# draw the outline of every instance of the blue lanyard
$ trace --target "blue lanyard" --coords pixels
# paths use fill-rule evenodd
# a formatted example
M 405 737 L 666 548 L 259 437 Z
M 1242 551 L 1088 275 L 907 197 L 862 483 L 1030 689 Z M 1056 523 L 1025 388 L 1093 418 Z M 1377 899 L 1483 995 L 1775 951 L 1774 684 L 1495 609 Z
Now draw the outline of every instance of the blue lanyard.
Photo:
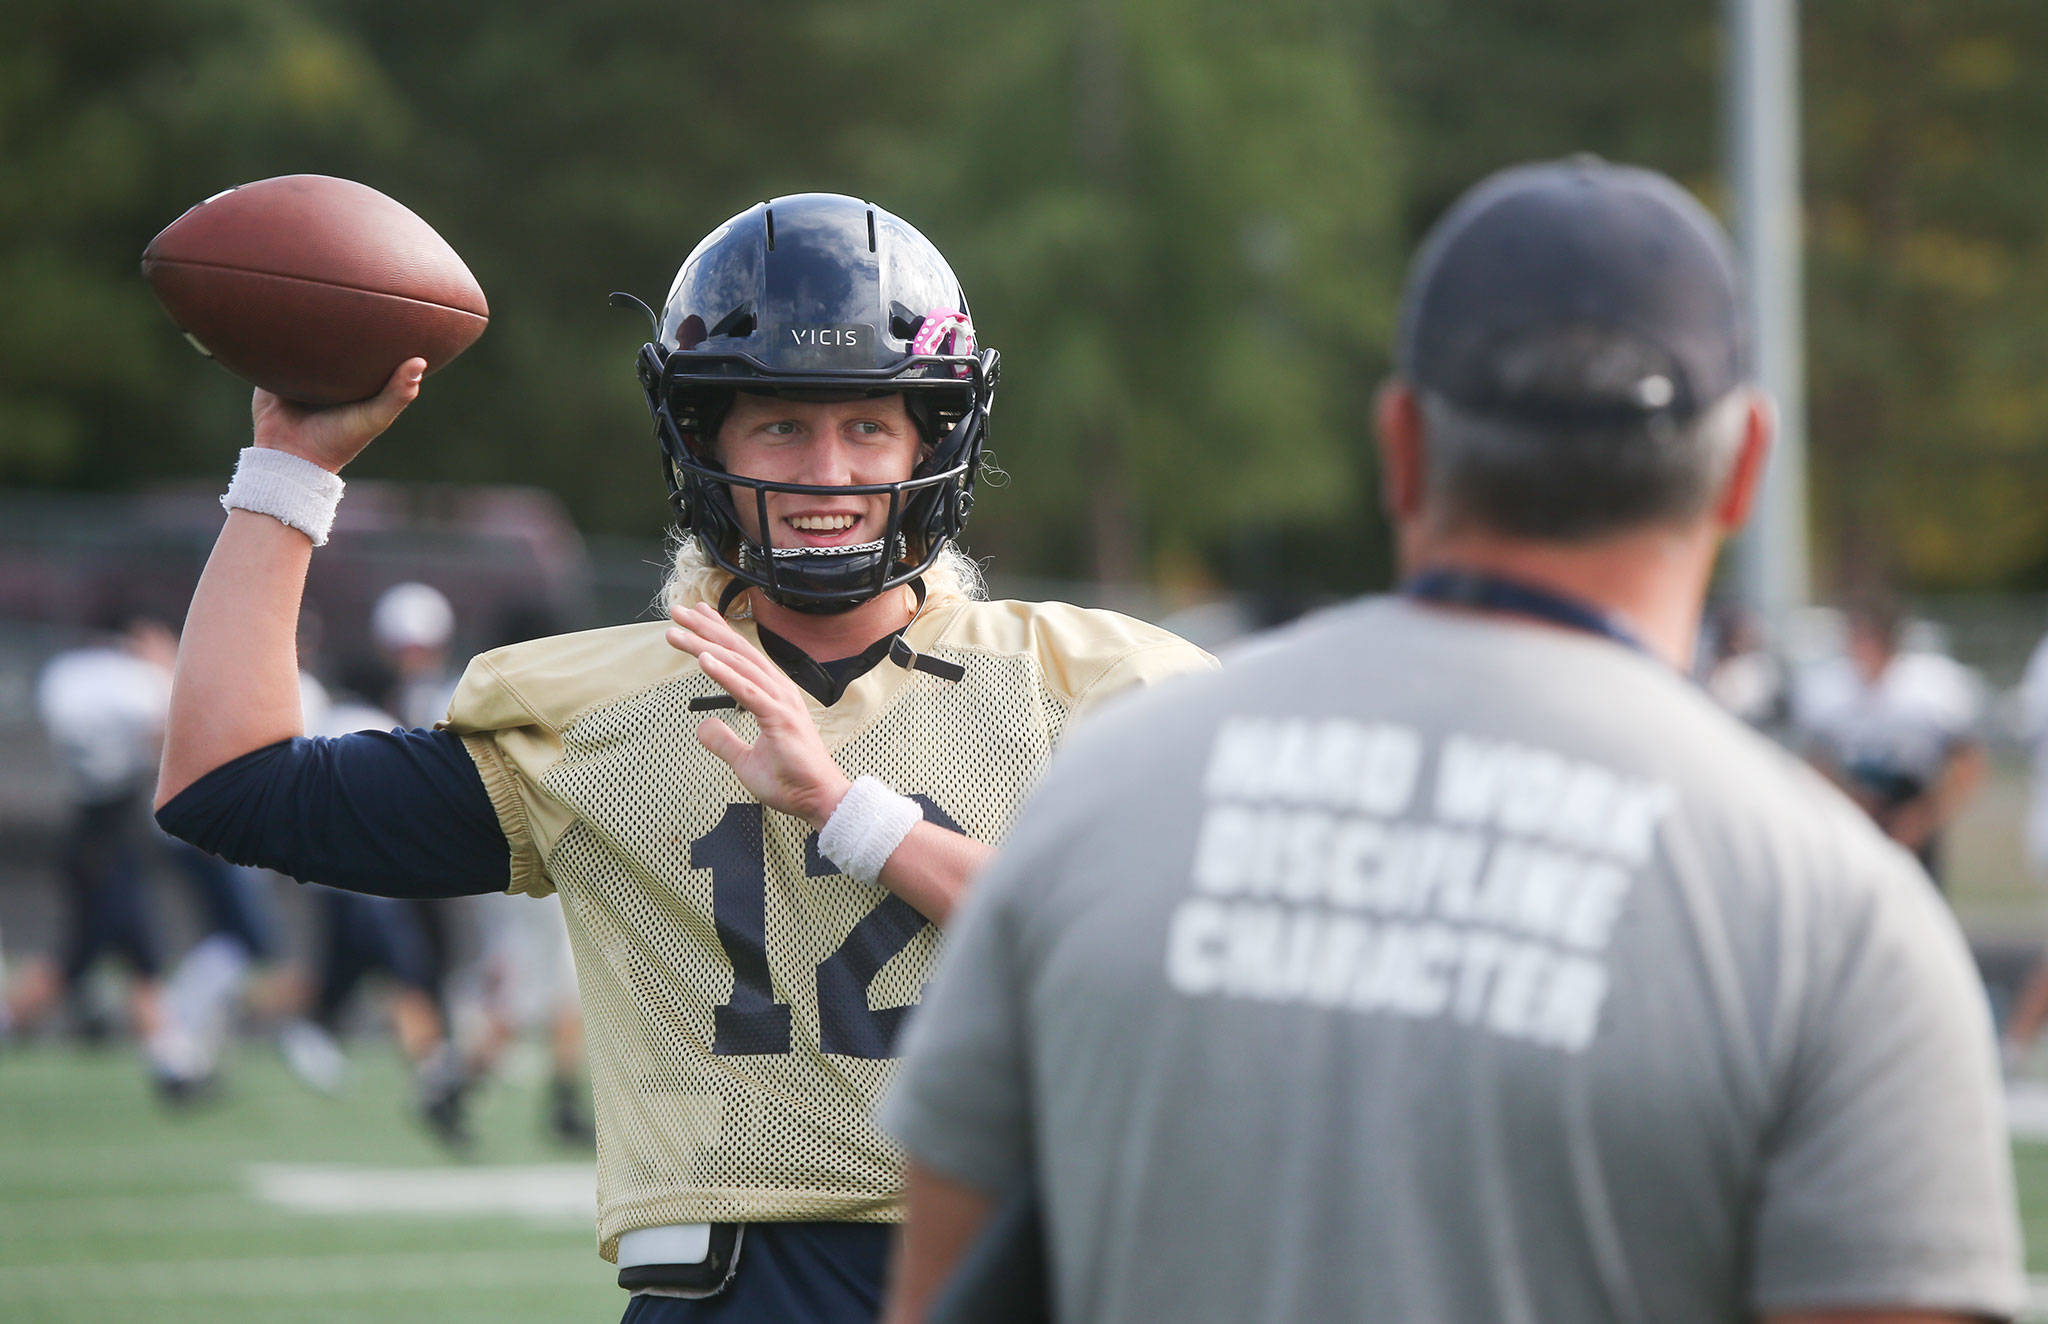
M 1638 636 L 1612 615 L 1586 603 L 1526 583 L 1480 571 L 1452 568 L 1435 568 L 1422 571 L 1406 580 L 1399 589 L 1403 596 L 1418 602 L 1518 614 L 1599 636 L 1646 654 L 1651 653 Z

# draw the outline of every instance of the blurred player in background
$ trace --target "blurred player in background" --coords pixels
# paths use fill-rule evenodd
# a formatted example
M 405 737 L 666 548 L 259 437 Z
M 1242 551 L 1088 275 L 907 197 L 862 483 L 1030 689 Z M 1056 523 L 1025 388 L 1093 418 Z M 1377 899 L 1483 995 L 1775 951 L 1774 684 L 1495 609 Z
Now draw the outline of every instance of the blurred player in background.
M 393 1010 L 413 1031 L 400 1036 L 414 1062 L 422 1116 L 438 1137 L 459 1150 L 473 1144 L 467 1118 L 474 1073 L 457 1036 L 453 992 L 465 920 L 475 918 L 452 900 L 408 898 L 367 910 L 340 902 L 334 916 L 361 938 L 380 936 L 378 959 L 395 961 L 402 993 Z M 440 589 L 410 580 L 385 589 L 373 606 L 370 625 L 379 660 L 390 671 L 378 688 L 383 706 L 398 721 L 350 726 L 347 730 L 390 730 L 395 726 L 428 728 L 445 718 L 460 674 L 449 655 L 456 624 L 453 607 Z M 337 957 L 335 994 L 346 1000 L 352 951 L 369 955 L 374 949 L 355 943 L 328 949 Z M 417 1015 L 412 996 L 423 989 L 432 1002 L 432 1035 L 426 1036 L 427 1019 Z
M 483 949 L 478 963 L 482 1017 L 474 1041 L 464 1044 L 463 1059 L 468 1077 L 477 1082 L 499 1070 L 504 1055 L 522 1032 L 537 1031 L 544 1039 L 548 1069 L 544 1121 L 547 1132 L 560 1143 L 581 1147 L 596 1141 L 587 1103 L 583 1022 L 569 935 L 558 904 L 534 904 L 529 898 L 485 897 Z
M 320 1093 L 340 1093 L 348 1069 L 340 1041 L 343 1018 L 366 978 L 380 973 L 390 978 L 388 1013 L 397 1045 L 412 1069 L 417 1108 L 432 1134 L 455 1150 L 464 1152 L 472 1145 L 463 1105 L 468 1081 L 441 1007 L 432 952 L 411 903 L 313 884 L 315 952 L 310 986 L 299 999 L 304 1013 L 286 1020 L 279 1030 L 279 1048 L 298 1077 Z M 359 731 L 389 731 L 400 725 L 390 714 L 345 693 L 329 696 L 324 691 L 304 702 L 305 724 L 315 733 L 333 738 Z
M 1726 710 L 1755 729 L 1774 736 L 1782 736 L 1789 716 L 1790 698 L 1784 663 L 1771 649 L 1762 625 L 1754 613 L 1732 604 L 1716 613 L 1710 638 L 1711 652 L 1701 680 L 1710 695 Z
M 312 413 L 256 393 L 255 436 L 225 500 L 231 511 L 188 614 L 159 795 L 166 826 L 225 855 L 362 890 L 418 895 L 558 892 L 575 941 L 597 1107 L 600 1252 L 618 1261 L 633 1320 L 871 1320 L 901 1196 L 900 1153 L 875 1129 L 870 1110 L 893 1073 L 897 1031 L 920 996 L 942 925 L 1068 725 L 1110 694 L 1211 661 L 1172 635 L 1105 611 L 979 599 L 977 568 L 954 546 L 975 494 L 998 359 L 976 342 L 961 287 L 939 251 L 905 221 L 853 198 L 809 193 L 755 206 L 708 234 L 683 263 L 638 364 L 683 538 L 665 593 L 670 619 L 523 643 L 473 660 L 441 730 L 306 740 L 290 695 L 291 633 L 311 553 L 331 521 L 342 469 L 415 397 L 425 362 L 409 360 L 375 401 Z
M 449 649 L 456 623 L 452 606 L 442 591 L 423 583 L 406 581 L 381 593 L 371 612 L 371 632 L 382 659 L 393 671 L 386 704 L 405 726 L 430 726 L 445 716 L 461 673 L 451 663 Z
M 2017 703 L 2016 726 L 2018 735 L 2032 757 L 2032 773 L 2025 841 L 2029 860 L 2043 878 L 2048 878 L 2048 637 L 2044 637 L 2030 654 L 2015 696 Z
M 1897 604 L 1886 597 L 1870 596 L 1856 599 L 1846 611 L 1846 645 L 1843 654 L 1816 664 L 1800 677 L 1794 693 L 1793 720 L 1797 737 L 1811 760 L 1866 810 L 1886 833 L 1918 856 L 1938 886 L 1943 882 L 1939 849 L 1943 832 L 1963 810 L 1984 779 L 1986 763 L 1980 731 L 1984 705 L 1979 684 L 1965 666 L 1937 652 L 1902 648 L 1905 620 Z
M 1982 991 L 1958 930 L 1915 864 L 1810 770 L 1718 709 L 1685 676 L 1717 547 L 1746 514 L 1768 456 L 1771 407 L 1750 382 L 1743 311 L 1727 241 L 1701 206 L 1664 176 L 1582 159 L 1503 171 L 1460 199 L 1423 245 L 1404 297 L 1397 378 L 1379 397 L 1382 487 L 1398 536 L 1403 592 L 1325 614 L 1226 668 L 1110 714 L 1063 755 L 966 906 L 884 1116 L 911 1153 L 909 1212 L 892 1321 L 916 1320 L 999 1197 L 1038 1185 L 1060 1320 L 1472 1322 L 1928 1321 L 2010 1316 L 2025 1300 L 2009 1153 Z
M 429 1120 L 451 1143 L 468 1144 L 466 1113 L 469 1095 L 494 1072 L 521 1030 L 538 1029 L 546 1041 L 548 1072 L 545 1121 L 550 1134 L 566 1144 L 585 1145 L 594 1139 L 587 1108 L 582 1023 L 567 930 L 559 906 L 499 895 L 480 898 L 475 902 L 415 901 L 401 903 L 431 938 L 430 972 L 436 988 L 447 988 L 456 906 L 477 930 L 479 954 L 469 984 L 478 993 L 477 1024 L 430 1079 L 424 1102 Z M 433 586 L 409 581 L 381 594 L 372 612 L 372 634 L 385 663 L 392 668 L 391 705 L 405 727 L 429 727 L 447 717 L 460 675 L 450 664 L 450 646 L 457 623 L 452 603 Z M 441 995 L 437 1004 L 449 1010 L 451 1000 Z
M 86 975 L 103 955 L 118 956 L 129 970 L 128 1007 L 132 1030 L 146 1043 L 158 1041 L 164 1030 L 160 984 L 164 960 L 159 922 L 145 885 L 143 856 L 151 835 L 145 812 L 153 767 L 159 755 L 177 640 L 166 624 L 149 618 L 134 618 L 106 642 L 58 654 L 45 667 L 36 686 L 36 709 L 58 764 L 71 814 L 62 849 L 64 927 L 58 954 L 29 961 L 10 990 L 10 1018 L 17 1032 L 31 1032 L 61 1003 L 68 1003 L 75 1028 L 89 1040 L 107 1034 L 102 1012 L 87 1001 Z
M 381 661 L 391 669 L 387 682 L 380 687 L 382 705 L 405 727 L 429 727 L 445 718 L 459 676 L 450 663 L 449 648 L 455 624 L 452 606 L 440 591 L 423 583 L 405 582 L 386 590 L 372 607 L 371 632 Z M 451 982 L 455 973 L 461 916 L 455 903 L 445 900 L 410 899 L 401 903 L 423 942 L 424 971 L 439 1021 L 452 1032 Z M 440 1125 L 451 1137 L 465 1132 L 462 1116 L 469 1080 L 458 1053 L 452 1051 L 429 1113 L 442 1119 Z
M 2017 733 L 2031 753 L 2032 772 L 2025 836 L 2026 853 L 2037 880 L 2048 880 L 2048 638 L 2044 638 L 2032 652 L 2017 690 Z M 2008 1070 L 2017 1070 L 2034 1050 L 2048 1021 L 2048 951 L 2043 951 L 2015 998 L 2005 1024 L 2004 1051 Z
M 253 979 L 261 975 L 266 985 L 282 974 L 276 963 L 281 954 L 278 917 L 260 872 L 231 865 L 154 831 L 150 841 L 187 882 L 202 927 L 197 941 L 179 960 L 165 984 L 159 1029 L 147 1045 L 160 1093 L 172 1103 L 203 1094 L 212 1083 Z
M 145 814 L 146 800 L 160 748 L 177 639 L 162 621 L 138 617 L 125 623 L 116 641 L 60 654 L 45 667 L 37 692 L 38 710 L 75 805 L 65 848 L 67 931 L 60 959 L 31 964 L 15 992 L 15 1019 L 32 1029 L 59 999 L 71 1002 L 73 1019 L 90 1038 L 103 1035 L 99 1010 L 84 1000 L 85 977 L 101 955 L 120 955 L 131 969 L 130 1018 L 161 1099 L 178 1104 L 202 1096 L 211 1085 L 234 1013 L 252 968 L 277 956 L 277 925 L 255 876 L 164 835 Z M 166 863 L 184 880 L 194 905 L 199 938 L 162 981 L 164 936 L 150 883 L 154 867 Z

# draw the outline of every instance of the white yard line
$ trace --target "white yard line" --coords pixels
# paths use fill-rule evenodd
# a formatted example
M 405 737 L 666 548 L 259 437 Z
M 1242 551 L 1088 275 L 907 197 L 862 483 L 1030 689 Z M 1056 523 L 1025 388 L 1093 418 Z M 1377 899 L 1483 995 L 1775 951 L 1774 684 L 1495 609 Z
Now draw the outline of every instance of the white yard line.
M 538 1223 L 593 1226 L 596 1216 L 594 1167 L 585 1163 L 487 1167 L 380 1168 L 322 1164 L 261 1164 L 246 1167 L 248 1189 L 261 1201 L 300 1213 L 427 1217 L 510 1216 Z
M 569 1164 L 484 1168 L 375 1169 L 341 1165 L 259 1164 L 245 1166 L 242 1190 L 138 1194 L 36 1193 L 12 1197 L 8 1210 L 31 1228 L 58 1221 L 74 1231 L 137 1232 L 175 1225 L 182 1229 L 246 1226 L 252 1202 L 309 1214 L 415 1216 L 447 1219 L 504 1214 L 547 1226 L 591 1227 L 595 1219 L 594 1172 L 587 1164 Z
M 2014 1139 L 2035 1142 L 2048 1141 L 2048 1081 L 2025 1079 L 2010 1082 L 2007 1087 L 2006 1104 L 2009 1130 Z

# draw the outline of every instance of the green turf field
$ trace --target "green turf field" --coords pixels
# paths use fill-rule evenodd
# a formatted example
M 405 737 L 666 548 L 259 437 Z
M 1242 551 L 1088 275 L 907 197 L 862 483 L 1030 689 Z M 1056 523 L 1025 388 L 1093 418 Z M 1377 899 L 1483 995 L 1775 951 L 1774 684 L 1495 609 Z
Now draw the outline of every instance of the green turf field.
M 406 1113 L 403 1076 L 390 1052 L 372 1045 L 355 1053 L 351 1088 L 338 1100 L 310 1094 L 271 1056 L 253 1048 L 243 1051 L 218 1102 L 169 1115 L 148 1095 L 132 1053 L 37 1047 L 0 1054 L 0 1319 L 12 1324 L 133 1318 L 168 1324 L 422 1320 L 445 1324 L 616 1319 L 626 1302 L 592 1246 L 589 1158 L 554 1147 L 541 1134 L 539 1087 L 516 1079 L 495 1085 L 478 1101 L 476 1151 L 469 1161 L 450 1160 Z M 2048 1278 L 2048 1143 L 2015 1146 L 2032 1273 Z
M 13 1323 L 129 1318 L 173 1322 L 431 1320 L 441 1323 L 617 1319 L 627 1300 L 595 1253 L 589 1156 L 550 1145 L 541 1132 L 539 1083 L 497 1083 L 478 1100 L 475 1155 L 466 1163 L 450 1160 L 405 1111 L 404 1077 L 391 1050 L 372 1044 L 354 1053 L 352 1081 L 342 1098 L 321 1098 L 297 1084 L 275 1056 L 251 1048 L 237 1057 L 218 1102 L 169 1115 L 149 1096 L 133 1053 L 36 1047 L 0 1053 L 0 1319 Z

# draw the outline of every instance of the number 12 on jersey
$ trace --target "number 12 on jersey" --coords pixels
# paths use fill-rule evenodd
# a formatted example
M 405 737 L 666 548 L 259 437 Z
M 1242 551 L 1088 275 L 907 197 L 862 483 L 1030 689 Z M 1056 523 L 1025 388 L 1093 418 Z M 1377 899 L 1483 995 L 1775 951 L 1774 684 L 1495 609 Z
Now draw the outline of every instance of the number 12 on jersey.
M 775 1000 L 766 950 L 766 874 L 763 808 L 758 802 L 730 804 L 714 829 L 691 843 L 690 867 L 712 872 L 714 928 L 735 975 L 729 1001 L 714 1008 L 713 1053 L 721 1055 L 780 1054 L 790 1052 L 791 1008 Z M 885 964 L 908 945 L 929 921 L 899 897 L 888 894 L 850 930 L 846 938 L 815 970 L 820 1046 L 823 1053 L 877 1059 L 892 1057 L 895 1038 L 910 1007 L 870 1008 L 868 988 Z M 828 877 L 841 871 L 820 853 L 815 831 L 805 841 L 806 876 Z M 915 795 L 926 820 L 957 832 L 959 826 L 927 796 Z

